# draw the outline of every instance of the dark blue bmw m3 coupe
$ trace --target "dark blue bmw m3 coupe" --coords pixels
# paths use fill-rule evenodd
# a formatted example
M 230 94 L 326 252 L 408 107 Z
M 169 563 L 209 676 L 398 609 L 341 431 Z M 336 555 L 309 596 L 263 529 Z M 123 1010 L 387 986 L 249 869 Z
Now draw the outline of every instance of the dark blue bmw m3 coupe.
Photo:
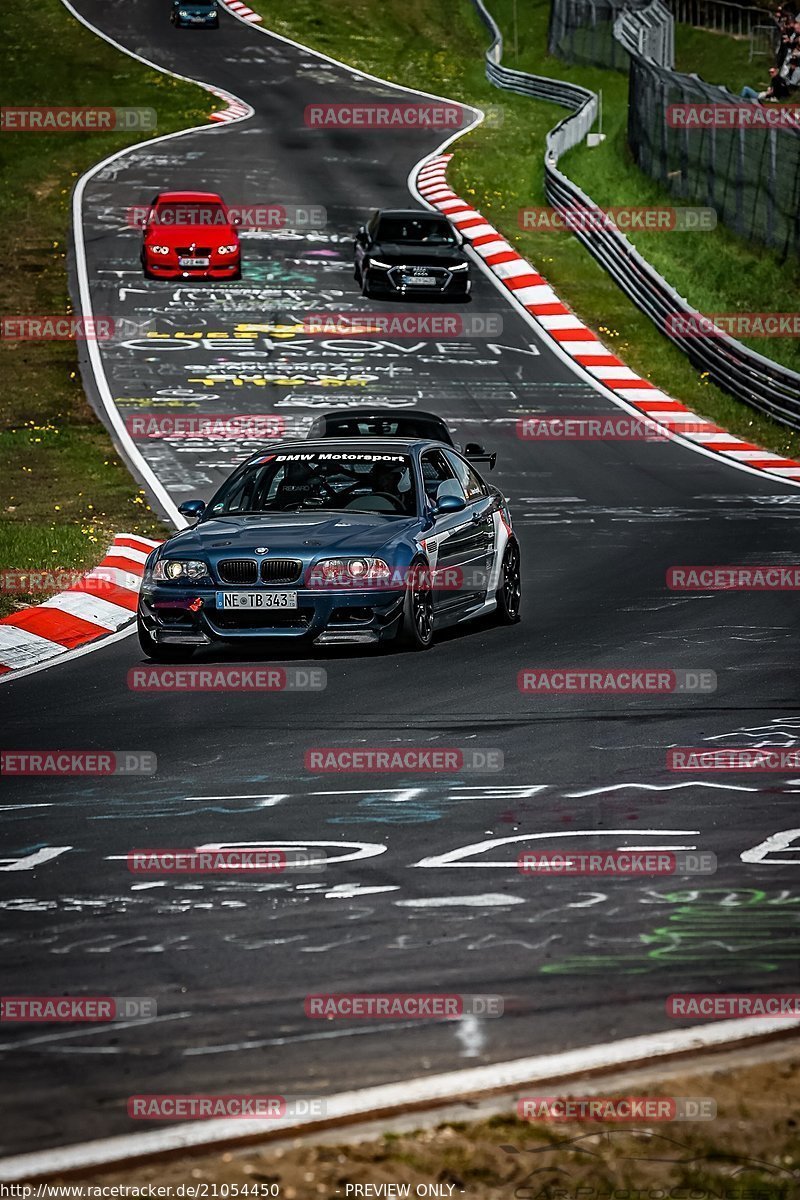
M 179 511 L 197 523 L 166 540 L 147 559 L 138 609 L 138 636 L 146 656 L 163 662 L 188 659 L 198 647 L 293 638 L 316 644 L 379 643 L 397 639 L 411 650 L 430 647 L 436 630 L 493 612 L 501 623 L 516 623 L 520 607 L 520 557 L 507 502 L 460 453 L 438 441 L 356 438 L 282 443 L 255 454 L 233 472 L 207 504 L 198 499 L 184 503 Z

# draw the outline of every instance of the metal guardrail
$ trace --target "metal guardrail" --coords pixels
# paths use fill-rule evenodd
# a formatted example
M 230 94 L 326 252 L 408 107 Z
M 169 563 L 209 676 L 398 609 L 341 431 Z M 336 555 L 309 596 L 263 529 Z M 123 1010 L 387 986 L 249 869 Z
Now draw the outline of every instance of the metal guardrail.
M 674 66 L 674 20 L 668 8 L 659 0 L 655 0 L 644 9 L 623 8 L 613 25 L 614 38 L 632 55 L 639 55 L 649 58 L 662 67 L 672 70 Z
M 676 317 L 696 318 L 701 315 L 682 298 L 615 227 L 574 228 L 574 233 L 632 301 L 685 356 L 723 390 L 795 430 L 800 431 L 800 375 L 725 335 L 713 338 L 676 336 L 669 326 Z M 599 208 L 596 204 L 559 169 L 559 157 L 583 140 L 593 124 L 598 110 L 598 95 L 581 86 L 502 67 L 503 43 L 501 31 L 482 0 L 472 0 L 493 39 L 486 56 L 486 76 L 494 86 L 557 104 L 573 110 L 547 134 L 544 165 L 546 198 L 556 210 Z

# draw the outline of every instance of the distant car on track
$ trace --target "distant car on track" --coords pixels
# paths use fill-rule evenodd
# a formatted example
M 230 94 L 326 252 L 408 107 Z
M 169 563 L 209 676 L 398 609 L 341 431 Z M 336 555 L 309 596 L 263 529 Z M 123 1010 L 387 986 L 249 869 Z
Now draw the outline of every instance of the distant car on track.
M 440 214 L 423 210 L 381 210 L 374 212 L 368 224 L 359 229 L 354 242 L 354 274 L 365 297 L 417 297 L 422 295 L 466 299 L 471 289 L 469 261 L 463 249 L 463 239 L 446 218 Z
M 412 650 L 428 649 L 437 630 L 491 613 L 504 625 L 518 621 L 520 604 L 520 554 L 507 503 L 498 489 L 486 483 L 460 454 L 436 440 L 366 439 L 295 441 L 255 454 L 233 472 L 206 506 L 200 499 L 182 503 L 180 511 L 197 522 L 160 545 L 146 560 L 138 611 L 138 635 L 144 654 L 159 661 L 187 660 L 197 647 L 258 641 L 263 645 L 285 637 L 325 644 L 399 642 Z
M 306 435 L 308 439 L 364 437 L 394 437 L 433 440 L 437 440 L 460 451 L 462 447 L 454 441 L 445 422 L 437 415 L 419 410 L 398 413 L 392 410 L 376 408 L 338 410 L 320 414 L 313 421 Z M 488 453 L 479 443 L 467 443 L 463 450 L 464 456 L 471 462 L 486 462 L 493 471 L 496 461 L 497 453 Z
M 178 28 L 219 28 L 219 10 L 216 0 L 173 0 L 170 17 L 171 22 Z
M 143 240 L 140 258 L 145 276 L 152 279 L 209 278 L 237 279 L 241 277 L 241 255 L 239 238 L 235 225 L 221 197 L 214 193 L 187 191 L 170 191 L 160 193 L 154 198 L 145 218 Z

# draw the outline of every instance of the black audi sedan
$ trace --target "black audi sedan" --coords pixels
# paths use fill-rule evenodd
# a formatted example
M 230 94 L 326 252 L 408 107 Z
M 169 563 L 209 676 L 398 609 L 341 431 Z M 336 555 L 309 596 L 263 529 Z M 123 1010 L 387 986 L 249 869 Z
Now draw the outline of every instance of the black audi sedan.
M 354 274 L 365 297 L 420 297 L 424 295 L 465 300 L 471 290 L 470 267 L 461 236 L 443 215 L 422 210 L 377 210 L 356 235 L 354 246 Z

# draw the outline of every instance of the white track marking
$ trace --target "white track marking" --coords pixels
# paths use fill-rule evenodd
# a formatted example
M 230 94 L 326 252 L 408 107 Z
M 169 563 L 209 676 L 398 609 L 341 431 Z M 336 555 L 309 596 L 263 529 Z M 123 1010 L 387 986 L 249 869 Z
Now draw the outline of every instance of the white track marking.
M 2 858 L 0 862 L 7 865 L 0 865 L 0 871 L 13 872 L 32 869 L 54 859 L 72 848 L 70 845 L 60 847 L 47 847 L 26 856 L 15 858 Z
M 342 849 L 351 848 L 354 852 L 349 854 L 330 856 L 326 855 L 325 864 L 361 860 L 378 856 L 386 852 L 387 846 L 381 843 L 318 841 L 302 839 L 292 840 L 277 838 L 272 841 L 253 840 L 249 841 L 212 843 L 197 846 L 197 851 L 223 851 L 227 849 L 243 847 L 250 849 L 265 848 L 280 850 L 287 848 L 303 848 L 308 847 Z
M 394 901 L 395 905 L 399 907 L 418 908 L 438 908 L 454 906 L 461 907 L 500 907 L 521 904 L 526 902 L 523 898 L 499 893 L 487 893 L 480 895 L 452 896 L 421 898 Z
M 794 848 L 796 852 L 800 851 L 800 845 L 796 845 L 800 837 L 800 828 L 781 831 L 770 836 L 756 846 L 741 853 L 740 858 L 743 862 L 754 863 L 763 861 L 767 855 L 774 851 L 787 850 L 795 843 Z M 800 858 L 769 858 L 769 864 L 798 865 Z
M 465 862 L 460 860 L 493 848 L 524 842 L 554 839 L 564 841 L 573 838 L 620 836 L 626 837 L 635 832 L 636 837 L 647 836 L 663 837 L 672 834 L 676 836 L 699 835 L 700 830 L 638 829 L 634 831 L 629 829 L 577 830 L 566 830 L 538 833 L 531 833 L 488 839 L 446 852 L 425 857 L 412 865 L 423 868 L 438 867 L 469 868 L 501 867 L 505 868 L 517 866 L 516 860 L 476 860 Z
M 277 1131 L 298 1135 L 334 1123 L 356 1122 L 376 1112 L 401 1114 L 413 1105 L 435 1108 L 458 1100 L 586 1075 L 590 1071 L 619 1069 L 678 1054 L 707 1049 L 800 1027 L 799 1018 L 749 1018 L 718 1022 L 634 1037 L 554 1054 L 530 1057 L 326 1096 L 326 1118 L 322 1121 L 306 1118 L 260 1120 L 220 1119 L 178 1124 L 162 1129 L 16 1156 L 0 1161 L 0 1182 L 11 1182 L 79 1170 L 87 1171 L 134 1158 L 195 1147 L 212 1148 L 221 1141 L 227 1143 Z
M 748 786 L 697 780 L 692 780 L 674 784 L 662 785 L 637 783 L 609 785 L 593 788 L 582 791 L 565 794 L 565 798 L 584 798 L 629 789 L 661 792 L 677 790 L 689 787 L 703 787 L 709 789 L 755 792 L 760 788 Z

